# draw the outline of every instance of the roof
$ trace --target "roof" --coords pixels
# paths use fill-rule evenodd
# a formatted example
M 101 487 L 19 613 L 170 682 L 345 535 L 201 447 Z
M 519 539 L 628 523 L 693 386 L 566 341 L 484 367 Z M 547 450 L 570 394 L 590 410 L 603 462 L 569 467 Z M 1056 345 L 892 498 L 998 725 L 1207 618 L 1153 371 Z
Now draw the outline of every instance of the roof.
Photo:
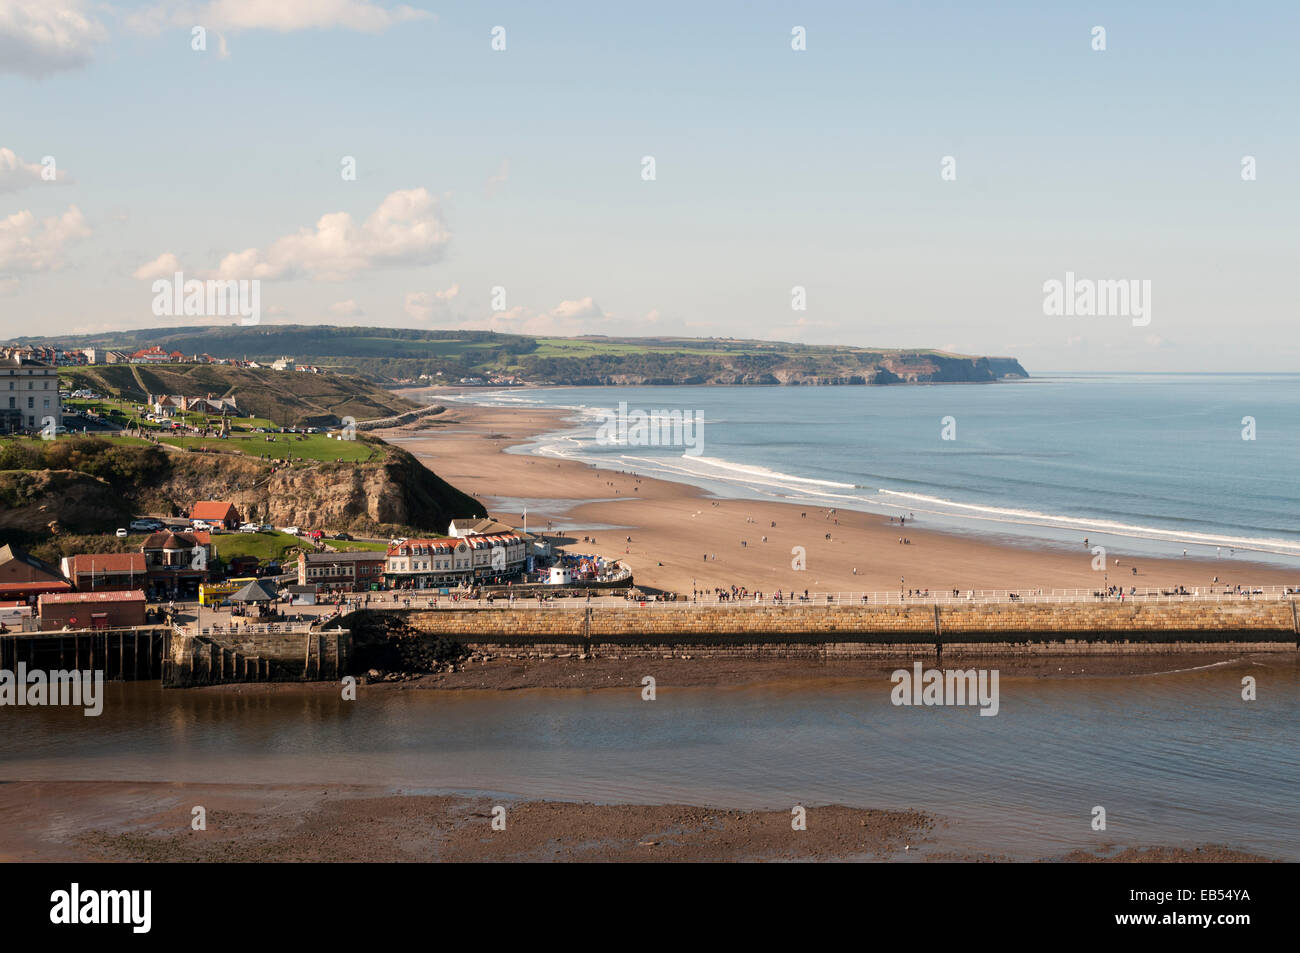
M 144 553 L 108 553 L 106 554 L 80 554 L 68 558 L 70 574 L 74 576 L 84 573 L 88 574 L 113 573 L 146 573 L 147 569 Z
M 57 568 L 31 555 L 24 550 L 9 544 L 0 546 L 0 566 L 12 561 L 19 561 L 31 568 L 48 575 L 58 580 L 62 580 L 62 574 Z
M 177 533 L 170 531 L 160 531 L 149 536 L 142 545 L 142 550 L 149 550 L 187 548 L 211 544 L 211 535 L 205 531 L 194 531 Z
M 463 518 L 452 520 L 448 530 L 458 536 L 508 533 L 512 531 L 513 527 L 488 517 L 479 518 Z
M 385 552 L 364 550 L 366 551 L 335 552 L 319 553 L 304 553 L 307 565 L 318 564 L 350 563 L 376 561 L 383 561 L 386 557 Z
M 279 595 L 273 583 L 263 580 L 254 580 L 229 597 L 231 602 L 268 602 L 278 599 Z
M 71 584 L 66 581 L 60 579 L 41 582 L 0 583 L 0 594 L 11 593 L 37 593 L 43 591 L 67 591 L 71 589 Z
M 42 594 L 39 598 L 38 604 L 42 607 L 53 604 L 95 604 L 104 603 L 145 602 L 145 593 L 141 590 L 129 591 L 87 592 Z
M 195 503 L 190 514 L 190 519 L 211 519 L 224 520 L 228 518 L 232 510 L 238 513 L 238 509 L 233 503 L 226 501 L 201 501 Z

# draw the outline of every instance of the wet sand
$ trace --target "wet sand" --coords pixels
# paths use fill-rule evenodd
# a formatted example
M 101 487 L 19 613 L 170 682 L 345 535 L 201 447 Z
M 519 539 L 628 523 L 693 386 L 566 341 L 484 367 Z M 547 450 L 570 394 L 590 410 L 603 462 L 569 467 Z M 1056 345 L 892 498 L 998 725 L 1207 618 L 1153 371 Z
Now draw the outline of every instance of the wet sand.
M 415 454 L 438 475 L 485 502 L 494 517 L 521 527 L 522 514 L 493 506 L 493 498 L 561 501 L 568 511 L 549 528 L 533 506 L 528 529 L 546 535 L 569 526 L 614 525 L 618 529 L 578 530 L 567 534 L 569 550 L 626 560 L 632 565 L 637 585 L 682 593 L 735 585 L 766 593 L 810 590 L 826 592 L 977 589 L 1014 590 L 1079 588 L 1091 591 L 1103 588 L 1103 573 L 1092 568 L 1093 556 L 1080 539 L 1078 549 L 940 532 L 910 518 L 904 528 L 880 515 L 775 502 L 721 499 L 689 485 L 596 468 L 583 463 L 505 452 L 538 434 L 565 428 L 566 411 L 484 407 L 449 402 L 447 412 L 418 426 L 379 433 Z M 1300 585 L 1300 571 L 1250 562 L 1241 555 L 1208 561 L 1185 558 L 1156 559 L 1129 553 L 1123 539 L 1092 537 L 1091 543 L 1107 546 L 1109 584 L 1144 587 L 1210 587 L 1216 575 L 1221 585 Z M 792 570 L 793 548 L 806 551 L 806 571 Z
M 270 786 L 133 782 L 19 782 L 0 783 L 0 861 L 145 862 L 448 862 L 873 861 L 994 861 L 1008 858 L 953 849 L 945 822 L 915 811 L 890 811 L 807 805 L 805 830 L 793 830 L 791 810 L 745 811 L 682 805 L 609 805 L 548 801 L 522 801 L 406 793 L 380 787 L 285 785 Z M 1124 849 L 1102 844 L 1097 850 L 1039 859 L 1079 861 L 1256 861 L 1268 859 L 1223 847 Z M 190 827 L 195 805 L 206 810 L 206 831 Z M 492 830 L 494 807 L 505 807 L 505 830 Z

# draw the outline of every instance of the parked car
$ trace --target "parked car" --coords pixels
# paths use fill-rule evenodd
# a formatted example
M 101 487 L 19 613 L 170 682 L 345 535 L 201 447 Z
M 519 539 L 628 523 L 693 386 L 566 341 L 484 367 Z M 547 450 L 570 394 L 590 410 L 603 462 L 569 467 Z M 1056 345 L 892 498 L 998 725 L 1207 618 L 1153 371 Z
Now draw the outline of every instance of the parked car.
M 198 531 L 212 531 L 213 527 L 207 521 L 201 520 L 193 520 L 191 523 L 191 529 Z
M 342 541 L 352 541 L 353 537 L 349 534 L 345 532 L 335 534 L 332 538 L 335 540 Z
M 240 533 L 256 533 L 260 531 L 261 527 L 257 523 L 244 522 L 239 528 Z
M 290 535 L 298 536 L 301 532 L 300 528 L 296 526 L 291 527 L 285 527 L 282 531 Z
M 116 529 L 116 537 L 122 539 L 127 538 L 129 534 L 127 529 L 123 528 Z
M 130 530 L 136 532 L 150 532 L 154 530 L 153 522 L 149 520 L 132 520 L 129 525 Z
M 270 523 L 264 524 L 260 527 L 259 532 L 264 533 L 270 534 L 275 532 L 275 528 Z

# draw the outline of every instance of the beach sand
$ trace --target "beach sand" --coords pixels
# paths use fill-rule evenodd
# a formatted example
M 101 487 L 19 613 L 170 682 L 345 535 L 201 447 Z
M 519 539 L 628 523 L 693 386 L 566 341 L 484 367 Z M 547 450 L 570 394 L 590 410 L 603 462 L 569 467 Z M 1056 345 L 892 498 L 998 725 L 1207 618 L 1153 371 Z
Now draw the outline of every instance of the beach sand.
M 1104 573 L 1092 568 L 1094 556 L 1080 538 L 1077 548 L 950 533 L 928 528 L 924 519 L 908 520 L 905 529 L 881 515 L 784 503 L 718 498 L 693 486 L 592 467 L 583 463 L 504 451 L 542 433 L 563 429 L 567 412 L 548 409 L 497 408 L 448 402 L 448 411 L 418 427 L 379 433 L 413 453 L 442 478 L 484 502 L 493 517 L 521 527 L 523 508 L 503 501 L 531 499 L 528 530 L 548 534 L 569 527 L 569 550 L 629 561 L 638 585 L 682 593 L 735 585 L 770 594 L 777 590 L 833 592 L 976 589 L 1027 591 L 1034 589 L 1102 589 Z M 1216 575 L 1221 585 L 1300 585 L 1300 572 L 1249 561 L 1241 555 L 1208 561 L 1180 557 L 1160 559 L 1130 553 L 1121 538 L 1092 538 L 1091 544 L 1107 546 L 1108 584 L 1140 587 L 1210 587 Z M 795 546 L 806 551 L 805 571 L 792 570 Z M 537 514 L 564 508 L 564 515 L 547 518 Z M 405 395 L 427 402 L 427 391 Z M 609 525 L 616 529 L 581 529 Z
M 166 862 L 791 861 L 860 860 L 960 861 L 1009 859 L 962 850 L 947 823 L 920 812 L 808 805 L 806 830 L 793 831 L 791 810 L 747 811 L 684 805 L 619 805 L 412 794 L 380 786 L 263 785 L 106 781 L 20 781 L 0 784 L 0 861 L 89 862 Z M 1267 859 L 1222 846 L 1129 848 L 1099 845 L 1095 852 L 1077 851 L 1043 860 L 1095 861 L 1246 862 Z M 205 808 L 206 830 L 191 829 L 192 808 Z M 492 831 L 493 807 L 505 807 L 505 830 Z

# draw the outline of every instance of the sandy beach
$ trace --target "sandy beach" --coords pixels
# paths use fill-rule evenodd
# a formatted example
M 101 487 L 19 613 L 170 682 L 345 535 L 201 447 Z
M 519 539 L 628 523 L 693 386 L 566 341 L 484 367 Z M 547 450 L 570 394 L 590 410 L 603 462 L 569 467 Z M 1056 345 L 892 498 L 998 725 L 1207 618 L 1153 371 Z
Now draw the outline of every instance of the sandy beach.
M 615 805 L 414 794 L 380 786 L 261 785 L 122 782 L 20 781 L 0 784 L 0 861 L 91 862 L 547 862 L 996 861 L 1010 858 L 961 850 L 944 821 L 917 811 L 857 809 L 834 805 L 806 807 L 806 830 L 793 830 L 790 810 L 748 811 L 689 805 Z M 1126 848 L 1101 843 L 1096 850 L 1037 859 L 1079 861 L 1249 862 L 1268 859 L 1222 846 Z M 205 808 L 206 830 L 192 830 L 193 807 Z M 505 830 L 492 830 L 493 808 L 505 807 Z
M 1103 573 L 1092 569 L 1093 556 L 1080 539 L 1077 549 L 941 532 L 909 518 L 904 529 L 887 516 L 766 501 L 721 499 L 688 485 L 592 467 L 584 463 L 506 452 L 539 434 L 565 428 L 566 412 L 548 409 L 496 408 L 449 402 L 445 413 L 413 427 L 379 433 L 415 454 L 438 475 L 486 503 L 493 517 L 522 526 L 522 508 L 507 501 L 530 500 L 529 531 L 551 534 L 564 530 L 570 550 L 626 560 L 632 565 L 637 585 L 681 593 L 738 586 L 763 593 L 922 590 L 1103 588 Z M 1300 585 L 1300 572 L 1249 561 L 1242 555 L 1207 561 L 1185 558 L 1156 559 L 1127 552 L 1122 538 L 1106 538 L 1109 583 L 1126 586 L 1208 588 L 1217 576 L 1220 585 Z M 806 551 L 806 570 L 792 570 L 793 548 Z M 429 400 L 427 391 L 406 393 L 413 401 Z

